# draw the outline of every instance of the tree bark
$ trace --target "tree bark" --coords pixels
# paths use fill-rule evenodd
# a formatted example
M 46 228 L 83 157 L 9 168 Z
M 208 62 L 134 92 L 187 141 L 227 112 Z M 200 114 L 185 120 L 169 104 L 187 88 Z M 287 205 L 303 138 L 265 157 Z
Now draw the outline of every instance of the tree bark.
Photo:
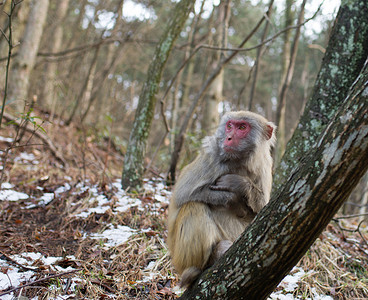
M 209 88 L 206 99 L 203 112 L 202 123 L 202 129 L 205 135 L 210 135 L 214 133 L 215 128 L 217 128 L 219 120 L 218 105 L 222 101 L 223 95 L 224 69 L 222 69 Z M 232 2 L 228 0 L 220 3 L 218 8 L 219 12 L 219 22 L 217 33 L 215 37 L 215 46 L 218 46 L 222 48 L 226 48 L 227 44 L 227 39 L 229 22 L 231 11 L 230 7 Z M 215 51 L 213 53 L 212 62 L 213 68 L 214 70 L 224 56 L 223 51 Z
M 75 99 L 71 114 L 70 115 L 68 119 L 65 123 L 68 127 L 73 120 L 78 108 L 85 99 L 89 99 L 90 97 L 91 92 L 92 88 L 92 84 L 94 79 L 98 56 L 100 48 L 99 46 L 95 51 L 86 77 L 84 81 L 84 83 L 79 93 Z
M 289 70 L 291 51 L 291 31 L 286 31 L 284 34 L 284 40 L 282 56 L 281 73 L 281 77 L 280 86 L 278 94 L 278 98 L 276 115 L 277 135 L 277 143 L 275 151 L 275 164 L 277 167 L 285 149 L 286 144 L 285 137 L 286 136 L 285 129 L 285 121 L 286 101 L 286 97 L 281 98 L 281 92 L 287 78 L 288 68 Z M 294 0 L 286 0 L 285 2 L 286 6 L 285 11 L 285 29 L 293 24 L 294 13 L 292 7 Z
M 23 38 L 18 50 L 18 54 L 14 59 L 10 74 L 9 91 L 8 98 L 11 102 L 16 101 L 15 105 L 18 110 L 23 110 L 24 103 L 27 99 L 27 95 L 30 75 L 35 63 L 36 58 L 43 31 L 44 24 L 46 20 L 49 2 L 49 0 L 33 0 L 32 2 L 27 24 Z
M 278 194 L 273 196 L 270 202 L 257 216 L 255 220 L 222 258 L 211 268 L 204 272 L 194 285 L 183 294 L 182 299 L 266 299 L 278 284 L 304 254 L 326 226 L 368 169 L 368 123 L 366 117 L 368 113 L 368 59 L 363 69 L 351 88 L 345 102 L 337 108 L 337 113 L 328 125 L 325 132 L 315 142 Z
M 124 161 L 124 167 L 122 177 L 122 186 L 125 188 L 139 189 L 142 184 L 142 178 L 144 171 L 144 160 L 146 149 L 147 140 L 152 121 L 156 99 L 156 95 L 164 67 L 168 58 L 174 43 L 181 31 L 188 17 L 194 6 L 195 0 L 181 0 L 173 10 L 171 19 L 167 25 L 166 29 L 155 51 L 155 55 L 153 60 L 149 67 L 148 76 L 141 92 L 133 126 L 130 136 L 126 155 Z
M 102 71 L 100 75 L 96 77 L 93 84 L 93 88 L 91 92 L 91 96 L 88 98 L 86 98 L 88 104 L 83 113 L 81 113 L 81 123 L 84 122 L 94 103 L 101 91 L 108 77 L 108 75 L 114 73 L 115 70 L 119 62 L 123 56 L 123 52 L 126 40 L 127 42 L 130 36 L 126 35 L 123 41 L 118 44 L 120 45 L 116 47 L 113 43 L 109 44 L 107 51 L 105 67 Z M 111 36 L 113 37 L 116 35 L 123 25 L 122 18 L 124 0 L 120 0 L 118 4 L 116 9 L 117 13 L 115 24 L 111 32 Z M 95 118 L 96 119 L 100 118 L 102 113 L 100 110 L 99 113 Z M 100 99 L 101 102 L 105 99 Z
M 258 76 L 258 71 L 261 61 L 264 46 L 260 46 L 257 50 L 257 52 L 254 69 L 253 73 L 253 77 L 249 99 L 248 106 L 248 110 L 252 111 L 253 109 L 253 101 L 254 99 L 257 82 Z M 262 35 L 261 42 L 262 43 L 264 42 L 267 36 L 270 23 L 270 19 L 272 11 L 271 11 L 265 24 Z M 284 34 L 290 34 L 290 31 L 288 31 Z
M 54 114 L 56 98 L 55 91 L 56 77 L 58 64 L 54 63 L 47 63 L 45 69 L 43 90 L 42 93 L 41 102 L 44 108 L 48 109 L 52 115 Z M 54 26 L 53 34 L 49 37 L 52 39 L 47 42 L 50 44 L 50 52 L 57 53 L 61 49 L 63 34 L 63 29 L 62 22 L 63 22 L 67 12 L 69 4 L 69 0 L 58 0 L 57 6 L 55 10 L 56 14 L 53 26 Z
M 286 151 L 275 173 L 273 189 L 276 190 L 285 182 L 298 163 L 298 158 L 301 158 L 314 144 L 319 135 L 326 127 L 328 123 L 334 116 L 338 108 L 344 100 L 349 88 L 356 78 L 362 68 L 368 54 L 368 7 L 366 1 L 362 0 L 356 0 L 352 1 L 343 1 L 336 18 L 336 21 L 329 42 L 313 92 L 307 104 L 303 114 L 291 140 L 287 144 Z

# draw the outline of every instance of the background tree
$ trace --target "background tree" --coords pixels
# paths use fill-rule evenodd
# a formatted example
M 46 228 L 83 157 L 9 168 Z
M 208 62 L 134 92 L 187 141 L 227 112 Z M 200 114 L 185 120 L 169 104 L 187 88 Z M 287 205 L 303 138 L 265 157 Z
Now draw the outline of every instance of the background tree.
M 146 151 L 146 144 L 153 116 L 156 99 L 156 95 L 161 78 L 162 72 L 175 41 L 186 21 L 194 5 L 195 0 L 181 0 L 173 9 L 171 21 L 167 24 L 166 30 L 161 39 L 156 49 L 155 56 L 149 68 L 146 82 L 142 90 L 139 103 L 137 108 L 132 131 L 130 135 L 128 148 L 124 161 L 124 166 L 122 178 L 122 186 L 126 188 L 140 188 L 144 171 L 144 159 Z
M 209 135 L 213 133 L 218 124 L 219 120 L 218 108 L 219 104 L 223 99 L 223 92 L 224 70 L 222 69 L 219 74 L 214 80 L 210 86 L 208 90 L 207 95 L 204 102 L 202 124 L 202 129 L 205 135 Z M 228 36 L 227 38 L 228 32 L 229 23 L 231 12 L 231 0 L 220 2 L 218 9 L 218 18 L 216 34 L 214 41 L 214 46 L 222 48 L 226 48 L 227 44 Z M 224 57 L 224 51 L 214 51 L 212 53 L 211 64 L 213 70 L 219 63 Z
M 286 31 L 283 36 L 283 49 L 282 54 L 281 73 L 280 90 L 278 94 L 277 108 L 276 115 L 276 125 L 278 126 L 277 133 L 277 138 L 278 142 L 276 147 L 275 156 L 275 163 L 278 164 L 285 149 L 286 144 L 285 129 L 286 131 L 285 125 L 286 103 L 286 94 L 284 91 L 281 99 L 281 94 L 282 88 L 287 79 L 287 75 L 290 63 L 291 37 L 291 31 Z M 294 19 L 293 0 L 285 0 L 285 27 L 292 26 Z
M 36 0 L 31 2 L 31 7 L 24 36 L 19 46 L 18 54 L 14 60 L 11 67 L 8 98 L 12 103 L 14 100 L 18 110 L 22 110 L 26 100 L 27 100 L 27 95 L 31 73 L 35 63 L 37 52 L 38 51 L 47 14 L 49 2 L 48 0 L 42 0 L 38 1 Z
M 53 30 L 54 34 L 50 36 L 48 43 L 49 49 L 50 52 L 55 53 L 61 50 L 63 39 L 63 28 L 62 24 L 66 15 L 68 8 L 70 0 L 61 0 L 56 3 L 55 13 L 56 11 L 54 22 L 52 26 L 54 26 Z M 43 89 L 41 92 L 41 96 L 40 98 L 45 108 L 53 112 L 55 111 L 55 103 L 56 99 L 55 94 L 55 88 L 57 84 L 56 78 L 57 70 L 57 63 L 50 63 L 45 65 L 44 84 Z

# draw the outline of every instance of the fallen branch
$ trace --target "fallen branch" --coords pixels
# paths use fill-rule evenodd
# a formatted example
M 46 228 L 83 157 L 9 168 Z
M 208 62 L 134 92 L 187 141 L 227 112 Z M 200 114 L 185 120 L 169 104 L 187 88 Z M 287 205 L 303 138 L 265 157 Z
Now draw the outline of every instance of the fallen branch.
M 11 289 L 7 291 L 0 294 L 0 297 L 7 294 L 11 293 L 17 290 L 21 289 L 25 287 L 34 285 L 34 284 L 49 280 L 49 279 L 56 278 L 75 273 L 81 270 L 82 269 L 75 269 L 77 270 L 73 270 L 62 273 L 51 275 L 48 276 L 44 278 L 39 279 L 34 281 Z
M 47 135 L 40 131 L 35 131 L 32 127 L 27 124 L 24 128 L 26 131 L 30 132 L 42 140 L 44 143 L 49 149 L 53 155 L 58 161 L 62 163 L 65 168 L 68 164 L 60 152 L 53 143 Z M 15 125 L 20 126 L 21 124 L 16 118 L 7 113 L 4 113 L 3 118 L 14 123 Z

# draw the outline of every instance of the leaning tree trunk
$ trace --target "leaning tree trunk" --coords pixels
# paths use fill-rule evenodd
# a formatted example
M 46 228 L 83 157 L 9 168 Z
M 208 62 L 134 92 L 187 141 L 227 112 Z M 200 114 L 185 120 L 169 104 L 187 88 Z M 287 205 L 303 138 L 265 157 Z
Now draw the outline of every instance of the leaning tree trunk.
M 303 114 L 291 140 L 287 144 L 286 151 L 276 171 L 274 178 L 274 191 L 281 186 L 298 163 L 298 158 L 302 157 L 312 146 L 319 135 L 326 127 L 329 121 L 335 114 L 339 106 L 345 98 L 348 90 L 350 86 L 354 81 L 362 68 L 368 54 L 368 7 L 366 1 L 362 0 L 356 0 L 352 1 L 343 1 L 342 5 L 336 18 L 336 23 L 332 31 L 328 46 L 314 88 L 312 96 L 306 106 Z
M 136 111 L 135 118 L 129 140 L 129 144 L 124 161 L 124 167 L 122 177 L 122 186 L 125 188 L 140 188 L 142 183 L 142 178 L 144 171 L 144 165 L 143 165 L 146 149 L 146 145 L 148 136 L 152 121 L 156 99 L 156 95 L 164 67 L 169 56 L 174 43 L 176 39 L 179 35 L 188 17 L 194 6 L 195 0 L 181 0 L 175 7 L 172 13 L 172 17 L 167 25 L 166 29 L 156 49 L 154 58 L 148 69 L 147 78 L 140 95 L 138 106 Z
M 15 105 L 18 110 L 22 110 L 24 103 L 27 99 L 27 95 L 30 75 L 35 63 L 36 57 L 41 39 L 42 33 L 48 10 L 49 0 L 34 0 L 31 4 L 31 8 L 22 42 L 20 43 L 18 53 L 13 62 L 12 67 L 10 72 L 9 93 L 8 97 L 9 101 L 16 101 Z
M 266 299 L 285 276 L 305 253 L 326 226 L 368 169 L 368 121 L 366 117 L 368 113 L 368 59 L 362 71 L 352 86 L 344 103 L 338 108 L 338 112 L 327 126 L 326 130 L 315 142 L 278 194 L 273 197 L 271 201 L 257 216 L 255 220 L 222 258 L 211 268 L 204 272 L 194 285 L 183 294 L 182 299 Z

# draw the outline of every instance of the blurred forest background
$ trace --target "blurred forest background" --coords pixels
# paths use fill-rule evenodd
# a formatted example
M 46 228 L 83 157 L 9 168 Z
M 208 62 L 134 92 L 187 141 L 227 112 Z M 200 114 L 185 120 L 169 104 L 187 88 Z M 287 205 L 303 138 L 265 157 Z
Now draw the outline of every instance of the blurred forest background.
M 328 40 L 329 33 L 340 1 L 299 1 L 291 0 L 265 1 L 225 0 L 221 1 L 198 0 L 177 40 L 164 70 L 158 91 L 152 127 L 147 129 L 149 137 L 145 166 L 158 174 L 167 173 L 174 146 L 175 135 L 179 132 L 189 108 L 215 69 L 248 37 L 247 41 L 240 51 L 228 62 L 200 99 L 190 120 L 178 168 L 191 161 L 199 149 L 201 139 L 213 131 L 221 114 L 226 111 L 244 109 L 257 112 L 278 124 L 278 148 L 275 154 L 277 164 L 298 121 L 314 83 Z M 2 1 L 0 48 L 1 57 L 0 90 L 7 100 L 5 112 L 26 114 L 30 108 L 44 120 L 61 125 L 73 124 L 80 128 L 85 128 L 88 135 L 95 139 L 109 138 L 117 149 L 125 154 L 140 94 L 157 44 L 170 17 L 170 13 L 178 1 L 168 0 L 157 1 L 151 0 L 86 0 L 80 1 L 66 0 Z M 366 185 L 363 181 L 356 199 L 357 203 L 365 199 Z M 267 22 L 255 27 L 266 13 Z
M 171 264 L 165 242 L 168 204 L 171 193 L 170 181 L 198 154 L 202 138 L 213 133 L 222 114 L 230 110 L 249 110 L 259 113 L 277 125 L 277 147 L 274 152 L 275 167 L 293 166 L 293 161 L 279 163 L 288 142 L 310 97 L 321 63 L 329 64 L 332 60 L 323 59 L 340 3 L 332 0 L 37 0 L 0 0 L 0 297 L 32 299 L 37 296 L 43 299 L 53 298 L 74 299 L 175 299 L 183 292 L 176 287 L 179 279 Z M 364 299 L 368 296 L 367 256 L 368 176 L 366 173 L 343 207 L 290 274 L 300 276 L 293 290 L 288 288 L 288 280 L 277 288 L 272 299 L 286 299 L 285 294 L 295 299 Z M 325 69 L 330 85 L 316 94 L 320 104 L 313 111 L 312 122 L 332 106 L 340 107 L 342 98 L 327 103 L 322 94 L 330 95 L 333 90 L 343 98 L 350 86 L 345 80 L 333 81 L 340 67 L 353 70 L 357 65 L 353 58 L 366 58 L 366 34 L 350 34 L 349 28 L 346 39 L 335 38 L 348 48 L 346 57 L 329 46 L 328 52 L 353 62 L 345 65 L 337 59 Z M 128 158 L 139 152 L 132 142 L 136 122 L 142 111 L 150 122 L 140 121 L 139 134 L 145 137 L 143 155 L 135 162 L 142 163 L 145 179 L 141 190 L 129 190 L 123 180 Z M 353 19 L 364 28 L 367 7 L 364 1 L 343 1 L 344 21 L 354 23 L 349 11 L 360 12 L 360 19 Z M 171 26 L 179 30 L 178 39 L 163 39 L 180 3 L 194 8 L 187 19 L 184 11 L 181 17 L 185 25 Z M 161 63 L 162 77 L 153 78 L 150 85 L 146 85 L 156 60 Z M 156 94 L 151 104 L 143 109 L 144 93 L 147 86 Z M 56 258 L 55 262 L 41 262 L 40 256 Z M 120 239 L 112 245 L 108 231 Z M 28 257 L 29 263 L 20 263 L 17 255 Z M 303 133 L 303 146 L 312 139 Z M 316 121 L 315 132 L 320 133 L 322 126 Z M 169 58 L 157 55 L 159 50 Z M 26 269 L 32 273 L 23 278 Z M 324 118 L 324 127 L 330 122 Z M 278 184 L 276 172 L 274 186 Z

